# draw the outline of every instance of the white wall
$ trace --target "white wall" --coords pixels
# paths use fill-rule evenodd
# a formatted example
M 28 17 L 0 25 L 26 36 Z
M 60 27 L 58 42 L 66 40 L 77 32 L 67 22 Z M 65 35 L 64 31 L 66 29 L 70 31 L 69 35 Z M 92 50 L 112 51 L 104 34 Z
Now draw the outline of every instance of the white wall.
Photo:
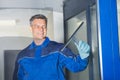
M 54 28 L 54 40 L 60 42 L 64 42 L 64 33 L 63 20 L 63 14 L 58 12 L 55 12 L 54 10 L 53 15 L 53 20 L 54 24 L 53 22 Z

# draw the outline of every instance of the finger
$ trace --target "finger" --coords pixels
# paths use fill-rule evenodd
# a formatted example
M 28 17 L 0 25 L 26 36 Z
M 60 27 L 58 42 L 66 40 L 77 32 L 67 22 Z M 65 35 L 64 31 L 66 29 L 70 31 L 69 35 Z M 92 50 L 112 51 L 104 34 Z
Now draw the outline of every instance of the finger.
M 86 52 L 88 47 L 85 43 L 84 46 L 82 50 L 85 52 Z
M 85 50 L 87 46 L 87 44 L 86 43 L 82 41 L 81 46 L 80 46 L 82 50 Z
M 90 47 L 88 46 L 87 45 L 84 51 L 88 53 L 90 51 Z
M 82 48 L 82 49 L 84 52 L 88 52 L 89 50 L 90 49 L 88 44 L 84 42 L 84 44 Z
M 79 41 L 79 48 L 81 48 L 83 44 L 83 41 Z
M 89 54 L 90 51 L 90 46 L 88 46 L 86 50 Z

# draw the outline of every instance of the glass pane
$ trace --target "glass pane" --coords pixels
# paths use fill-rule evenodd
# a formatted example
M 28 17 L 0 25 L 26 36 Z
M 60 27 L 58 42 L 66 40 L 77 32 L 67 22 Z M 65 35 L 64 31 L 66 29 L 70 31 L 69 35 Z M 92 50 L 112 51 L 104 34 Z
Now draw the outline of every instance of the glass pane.
M 84 70 L 84 71 L 76 73 L 74 73 L 67 71 L 67 78 L 68 76 L 67 80 L 100 80 L 100 75 L 99 64 L 99 60 L 98 45 L 97 32 L 98 34 L 97 30 L 96 11 L 96 5 L 94 5 L 90 7 L 89 10 L 84 11 L 75 16 L 71 18 L 64 23 L 66 23 L 65 30 L 65 38 L 67 39 L 65 39 L 67 43 L 68 40 L 74 32 L 78 27 L 83 20 L 84 23 L 77 33 L 75 35 L 72 40 L 69 44 L 68 46 L 74 53 L 78 54 L 78 52 L 75 45 L 74 44 L 75 40 L 77 42 L 80 40 L 84 40 L 82 41 L 88 42 L 88 40 L 92 40 L 90 41 L 91 43 L 90 42 L 91 46 L 90 44 L 91 48 L 91 54 L 89 62 L 87 69 Z M 90 36 L 89 38 L 91 39 L 88 39 L 88 37 L 89 35 Z M 87 29 L 90 29 L 90 32 L 88 32 L 89 30 Z M 90 20 L 87 20 L 88 19 Z
M 66 22 L 67 27 L 66 25 L 65 29 L 65 32 L 66 36 L 65 34 L 66 40 L 67 42 L 68 40 L 77 28 L 78 28 L 82 21 L 84 22 L 80 29 L 79 29 L 77 33 L 76 31 L 76 33 L 72 39 L 72 40 L 69 44 L 68 46 L 73 52 L 77 54 L 78 52 L 75 45 L 74 44 L 75 40 L 77 43 L 79 40 L 83 40 L 83 41 L 87 42 L 87 33 L 86 18 L 86 11 L 83 11 L 83 12 L 75 16 L 67 21 Z M 68 76 L 67 80 L 74 80 L 72 79 L 77 80 L 89 80 L 89 74 L 88 67 L 87 69 L 81 72 L 75 73 L 74 73 L 67 71 L 67 76 Z

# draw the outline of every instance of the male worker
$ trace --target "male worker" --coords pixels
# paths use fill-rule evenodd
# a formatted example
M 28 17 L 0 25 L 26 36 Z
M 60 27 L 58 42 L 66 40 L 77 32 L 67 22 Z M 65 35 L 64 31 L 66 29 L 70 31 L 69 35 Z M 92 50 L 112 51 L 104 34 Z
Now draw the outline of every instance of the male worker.
M 33 42 L 26 48 L 19 53 L 16 60 L 15 69 L 14 73 L 13 80 L 65 80 L 64 68 L 66 68 L 71 71 L 74 72 L 78 72 L 84 70 L 87 66 L 88 62 L 88 58 L 90 50 L 90 48 L 88 44 L 82 41 L 79 41 L 79 44 L 76 44 L 77 48 L 79 52 L 79 55 L 75 55 L 69 48 L 65 48 L 63 51 L 59 51 L 63 48 L 64 44 L 55 42 L 56 41 L 52 41 L 46 36 L 47 32 L 47 20 L 46 16 L 45 16 L 41 14 L 39 14 L 32 16 L 30 19 L 30 26 L 33 36 Z

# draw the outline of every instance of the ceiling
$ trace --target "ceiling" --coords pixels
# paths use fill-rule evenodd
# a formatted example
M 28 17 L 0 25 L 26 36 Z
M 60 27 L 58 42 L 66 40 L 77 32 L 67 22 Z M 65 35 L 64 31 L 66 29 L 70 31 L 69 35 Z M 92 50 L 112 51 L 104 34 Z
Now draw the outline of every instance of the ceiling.
M 14 8 L 20 9 L 18 8 L 22 9 L 20 8 L 25 9 L 49 9 L 47 10 L 51 9 L 50 10 L 58 11 L 62 11 L 63 9 L 62 10 L 63 5 L 63 1 L 65 0 L 53 0 L 55 1 L 51 0 L 0 0 L 0 8 L 3 9 L 7 9 L 5 8 L 10 9 L 8 8 L 16 9 Z
M 16 9 L 20 8 L 24 8 L 35 9 L 51 9 L 57 11 L 62 11 L 63 3 L 65 1 L 69 2 L 70 1 L 72 0 L 53 0 L 55 1 L 51 0 L 0 0 L 0 7 L 1 9 L 8 8 L 18 8 Z M 116 0 L 118 1 L 116 2 L 120 4 L 120 0 Z M 120 6 L 117 7 L 120 9 Z

